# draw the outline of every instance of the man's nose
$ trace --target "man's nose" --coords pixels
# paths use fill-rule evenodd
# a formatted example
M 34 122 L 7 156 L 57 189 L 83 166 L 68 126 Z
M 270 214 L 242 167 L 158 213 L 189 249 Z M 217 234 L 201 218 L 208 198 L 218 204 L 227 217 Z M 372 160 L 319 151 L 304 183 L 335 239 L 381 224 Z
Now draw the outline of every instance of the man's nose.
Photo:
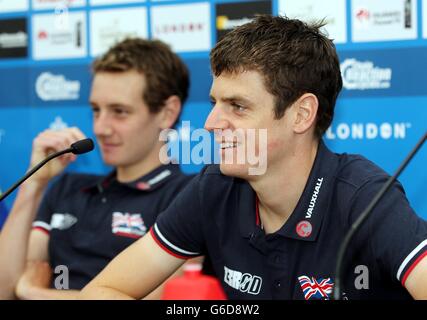
M 227 129 L 229 125 L 229 123 L 224 113 L 221 109 L 221 108 L 217 103 L 212 109 L 206 120 L 204 128 L 209 131 L 212 131 L 216 129 Z
M 112 127 L 111 120 L 107 113 L 103 113 L 101 112 L 94 118 L 94 122 L 93 124 L 94 128 L 94 132 L 96 136 L 107 136 L 112 134 Z

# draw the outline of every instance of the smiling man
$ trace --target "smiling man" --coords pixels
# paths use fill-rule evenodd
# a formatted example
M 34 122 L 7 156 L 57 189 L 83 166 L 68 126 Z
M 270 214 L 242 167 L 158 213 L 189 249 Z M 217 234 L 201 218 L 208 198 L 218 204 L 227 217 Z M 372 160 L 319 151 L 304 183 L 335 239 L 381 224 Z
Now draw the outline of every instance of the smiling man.
M 159 141 L 159 133 L 165 129 L 172 128 L 177 122 L 188 93 L 189 80 L 187 68 L 177 55 L 163 42 L 138 39 L 129 39 L 117 44 L 93 63 L 94 77 L 89 101 L 93 110 L 93 128 L 104 163 L 116 169 L 108 175 L 63 174 L 41 200 L 49 181 L 62 172 L 69 163 L 75 160 L 75 155 L 67 155 L 50 162 L 22 185 L 8 219 L 0 235 L 0 298 L 13 298 L 15 292 L 17 297 L 23 299 L 51 299 L 72 298 L 120 252 L 146 233 L 153 224 L 158 214 L 165 209 L 190 178 L 183 175 L 177 165 L 162 165 L 159 157 L 165 142 Z M 34 140 L 30 168 L 52 152 L 67 148 L 72 143 L 86 136 L 75 127 L 59 131 L 45 130 Z
M 339 246 L 350 227 L 388 177 L 385 172 L 361 156 L 331 153 L 320 138 L 332 122 L 335 103 L 342 86 L 338 57 L 333 43 L 319 31 L 320 25 L 308 25 L 298 20 L 264 15 L 228 33 L 211 52 L 211 65 L 214 77 L 211 92 L 213 108 L 206 121 L 205 128 L 214 132 L 221 149 L 221 165 L 208 166 L 191 182 L 157 220 L 150 233 L 123 252 L 106 267 L 82 292 L 83 298 L 139 298 L 144 296 L 189 258 L 201 255 L 208 255 L 229 299 L 328 299 L 332 296 L 335 262 Z M 416 215 L 410 207 L 400 184 L 396 182 L 358 234 L 348 251 L 344 299 L 427 299 L 427 223 Z M 230 162 L 227 153 L 236 156 L 242 150 L 252 149 L 259 153 L 266 153 L 267 168 L 264 174 L 250 174 L 251 162 Z M 251 141 L 252 146 L 240 135 L 226 134 L 239 130 L 244 132 L 266 130 L 268 138 Z M 363 284 L 360 280 L 361 272 L 368 272 Z

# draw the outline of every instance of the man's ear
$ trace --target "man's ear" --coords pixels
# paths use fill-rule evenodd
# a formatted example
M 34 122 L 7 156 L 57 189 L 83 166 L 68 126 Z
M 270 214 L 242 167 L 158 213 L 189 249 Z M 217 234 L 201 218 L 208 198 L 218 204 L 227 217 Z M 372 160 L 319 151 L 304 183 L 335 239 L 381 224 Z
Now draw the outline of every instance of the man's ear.
M 316 120 L 318 108 L 319 103 L 317 98 L 314 94 L 310 93 L 305 93 L 293 104 L 294 112 L 295 116 L 293 126 L 295 133 L 304 133 L 316 125 Z
M 161 109 L 159 117 L 160 121 L 160 127 L 161 129 L 165 129 L 172 128 L 179 117 L 179 116 L 181 112 L 181 101 L 179 97 L 175 95 L 173 95 L 168 98 L 165 102 L 163 108 Z

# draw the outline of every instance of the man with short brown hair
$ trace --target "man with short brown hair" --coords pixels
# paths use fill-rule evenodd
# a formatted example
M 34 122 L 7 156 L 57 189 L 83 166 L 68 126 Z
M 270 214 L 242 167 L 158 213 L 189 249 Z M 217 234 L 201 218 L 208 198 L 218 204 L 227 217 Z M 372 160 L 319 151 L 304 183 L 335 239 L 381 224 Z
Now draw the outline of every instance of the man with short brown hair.
M 15 293 L 19 299 L 71 299 L 120 252 L 146 233 L 160 212 L 164 210 L 189 180 L 180 170 L 178 165 L 165 165 L 161 163 L 164 142 L 158 139 L 160 132 L 165 129 L 172 128 L 178 120 L 188 93 L 189 77 L 186 65 L 164 42 L 139 39 L 127 39 L 117 44 L 93 63 L 94 76 L 90 98 L 93 114 L 93 128 L 104 163 L 115 168 L 108 176 L 100 176 L 81 174 L 63 174 L 42 199 L 50 181 L 61 173 L 69 163 L 76 159 L 74 155 L 66 155 L 51 161 L 23 184 L 20 189 L 9 217 L 0 235 L 0 298 L 13 298 Z M 59 131 L 45 130 L 34 139 L 30 168 L 52 152 L 67 148 L 71 143 L 86 137 L 76 126 Z
M 214 76 L 210 94 L 213 107 L 204 127 L 213 132 L 220 146 L 221 164 L 206 167 L 183 191 L 157 220 L 150 232 L 112 261 L 81 293 L 84 298 L 101 299 L 142 298 L 188 259 L 201 255 L 207 255 L 229 299 L 330 299 L 332 295 L 336 257 L 339 246 L 351 226 L 389 177 L 385 172 L 361 156 L 332 153 L 323 142 L 321 136 L 331 122 L 336 98 L 342 86 L 339 64 L 333 43 L 319 31 L 320 25 L 309 25 L 298 20 L 264 15 L 226 34 L 211 52 L 211 64 Z M 427 299 L 427 223 L 413 212 L 400 184 L 396 182 L 375 209 L 349 247 L 343 299 Z M 266 172 L 251 175 L 252 161 L 228 161 L 230 155 L 248 154 L 252 147 L 257 154 L 264 153 Z M 229 135 L 224 132 L 253 132 L 255 138 L 245 139 L 243 134 Z M 368 283 L 356 279 L 360 272 L 367 271 Z M 263 132 L 268 132 L 265 139 L 256 139 Z

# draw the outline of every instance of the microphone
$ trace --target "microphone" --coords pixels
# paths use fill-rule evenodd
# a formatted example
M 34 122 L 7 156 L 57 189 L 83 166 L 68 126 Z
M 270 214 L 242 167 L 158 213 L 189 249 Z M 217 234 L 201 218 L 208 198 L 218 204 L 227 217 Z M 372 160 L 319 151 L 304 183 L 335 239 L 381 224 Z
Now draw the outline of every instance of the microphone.
M 76 142 L 72 144 L 71 145 L 69 149 L 71 149 L 70 151 L 74 154 L 83 154 L 92 151 L 94 148 L 94 144 L 92 139 L 88 138 L 87 139 L 83 139 Z
M 29 171 L 19 180 L 10 188 L 4 193 L 0 195 L 0 202 L 3 200 L 11 193 L 21 184 L 48 162 L 53 159 L 64 154 L 68 153 L 72 153 L 77 155 L 89 152 L 94 149 L 94 144 L 92 139 L 87 138 L 78 141 L 74 143 L 68 148 L 64 150 L 56 152 L 50 155 L 42 161 L 35 166 Z
M 357 230 L 358 230 L 377 204 L 384 194 L 388 191 L 392 184 L 407 166 L 417 152 L 427 139 L 427 131 L 421 138 L 416 145 L 405 159 L 397 170 L 394 175 L 389 178 L 381 189 L 375 196 L 358 218 L 352 225 L 350 229 L 346 235 L 339 249 L 337 257 L 335 272 L 335 284 L 333 292 L 333 296 L 334 300 L 341 300 L 342 283 L 341 285 L 342 273 L 342 267 L 343 263 L 344 255 L 350 242 Z

